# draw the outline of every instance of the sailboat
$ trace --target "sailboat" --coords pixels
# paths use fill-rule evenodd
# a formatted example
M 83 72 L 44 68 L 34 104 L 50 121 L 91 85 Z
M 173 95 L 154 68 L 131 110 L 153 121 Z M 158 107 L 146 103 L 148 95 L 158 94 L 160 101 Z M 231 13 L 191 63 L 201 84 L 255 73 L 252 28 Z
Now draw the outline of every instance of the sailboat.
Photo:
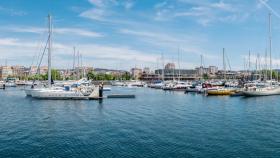
M 31 96 L 31 93 L 34 91 L 38 91 L 42 89 L 44 87 L 38 87 L 40 88 L 36 87 L 35 89 L 35 78 L 33 81 L 26 85 L 31 86 L 30 88 L 25 87 L 24 92 L 25 90 L 26 96 Z M 49 35 L 46 43 L 47 44 L 45 44 L 43 52 L 39 60 L 37 68 L 36 74 L 39 74 L 40 70 L 40 66 L 42 62 L 43 58 L 45 54 L 45 52 L 47 48 L 48 42 L 49 44 L 50 37 Z
M 91 94 L 96 93 L 95 91 L 97 91 L 97 88 L 88 86 L 77 86 L 76 84 L 67 86 L 61 87 L 52 86 L 51 66 L 51 62 L 52 40 L 52 28 L 51 17 L 49 14 L 48 18 L 49 22 L 49 28 L 48 47 L 48 87 L 44 88 L 34 89 L 30 91 L 28 91 L 33 98 L 46 99 L 78 99 Z
M 256 86 L 258 85 L 251 87 L 247 87 L 246 85 L 244 92 L 243 90 L 243 95 L 246 96 L 262 96 L 279 95 L 280 93 L 280 86 L 278 84 L 274 85 L 272 83 L 272 67 L 271 50 L 271 42 L 272 44 L 271 35 L 271 13 L 269 13 L 269 44 L 270 62 L 270 80 L 271 80 L 268 84 L 267 80 L 266 82 L 267 83 L 262 86 Z
M 221 82 L 223 86 L 222 87 L 218 86 L 217 88 L 212 89 L 212 88 L 207 90 L 206 93 L 207 91 L 207 95 L 231 95 L 235 93 L 236 89 L 232 88 L 228 88 L 224 87 L 225 83 L 223 82 Z M 226 70 L 225 55 L 225 48 L 223 48 L 223 70 L 224 80 L 226 80 Z

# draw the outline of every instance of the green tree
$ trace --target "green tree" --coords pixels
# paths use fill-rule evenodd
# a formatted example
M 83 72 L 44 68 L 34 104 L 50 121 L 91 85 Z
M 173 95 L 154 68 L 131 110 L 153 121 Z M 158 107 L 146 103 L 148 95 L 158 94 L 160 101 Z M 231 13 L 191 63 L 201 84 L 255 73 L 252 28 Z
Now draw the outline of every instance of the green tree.
M 203 79 L 208 79 L 208 77 L 209 79 L 208 74 L 203 74 Z
M 62 80 L 62 78 L 58 70 L 52 69 L 51 71 L 52 79 L 55 80 Z M 48 78 L 48 75 L 47 76 Z

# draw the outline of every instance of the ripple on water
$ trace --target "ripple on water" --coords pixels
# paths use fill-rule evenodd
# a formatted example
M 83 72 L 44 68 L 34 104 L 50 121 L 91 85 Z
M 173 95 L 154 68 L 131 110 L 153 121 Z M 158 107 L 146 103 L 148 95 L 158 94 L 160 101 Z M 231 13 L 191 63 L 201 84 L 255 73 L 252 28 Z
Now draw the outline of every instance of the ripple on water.
M 253 98 L 209 97 L 193 94 L 187 94 L 142 88 L 133 89 L 113 88 L 113 92 L 107 93 L 136 93 L 136 99 L 111 99 L 105 100 L 101 103 L 94 101 L 61 101 L 37 100 L 25 97 L 24 92 L 16 88 L 0 91 L 1 100 L 0 105 L 0 157 L 105 157 L 223 157 L 271 157 L 279 156 L 280 130 L 280 108 L 278 104 L 280 100 L 279 96 Z

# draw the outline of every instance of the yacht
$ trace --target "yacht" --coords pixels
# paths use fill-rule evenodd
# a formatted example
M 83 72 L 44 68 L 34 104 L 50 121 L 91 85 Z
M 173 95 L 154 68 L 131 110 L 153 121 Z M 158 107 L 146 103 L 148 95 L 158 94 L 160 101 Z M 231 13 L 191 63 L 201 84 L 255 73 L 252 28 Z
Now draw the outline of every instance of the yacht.
M 271 13 L 269 13 L 269 47 L 270 65 L 270 80 L 272 81 L 265 81 L 263 86 L 258 86 L 258 85 L 250 87 L 249 86 L 245 86 L 245 90 L 242 92 L 244 96 L 251 96 L 249 97 L 256 96 L 265 96 L 276 95 L 280 95 L 280 87 L 278 83 L 277 84 L 273 84 L 272 77 L 272 66 L 271 47 Z
M 97 89 L 99 88 L 85 86 L 79 87 L 64 86 L 66 87 L 59 89 L 47 89 L 49 88 L 43 89 L 35 90 L 31 92 L 31 94 L 33 98 L 42 99 L 81 99 L 81 98 L 89 96 L 89 95 L 94 93 L 99 90 Z
M 172 90 L 174 87 L 176 83 L 173 81 L 166 81 L 162 87 L 162 90 Z
M 185 82 L 180 81 L 176 83 L 172 89 L 174 91 L 186 91 L 189 87 L 193 86 L 192 85 L 186 82 Z
M 130 81 L 126 83 L 127 87 L 144 87 L 145 82 L 144 84 L 144 82 L 132 80 L 133 81 Z
M 5 89 L 5 85 L 4 81 L 0 81 L 0 89 Z
M 111 84 L 113 86 L 124 86 L 125 85 L 124 82 L 116 80 L 117 81 L 112 81 Z
M 250 96 L 248 97 L 255 96 L 264 96 L 275 95 L 279 95 L 280 93 L 280 87 L 278 86 L 267 86 L 263 87 L 254 87 L 246 88 L 246 90 L 242 91 L 243 95 L 246 96 Z
M 278 84 L 278 82 L 272 81 L 266 81 L 264 82 L 252 82 L 245 84 L 244 88 L 242 92 L 244 96 L 261 96 L 276 95 L 280 94 L 280 88 Z
M 16 87 L 16 83 L 11 81 L 9 81 L 5 83 L 5 86 L 8 87 Z

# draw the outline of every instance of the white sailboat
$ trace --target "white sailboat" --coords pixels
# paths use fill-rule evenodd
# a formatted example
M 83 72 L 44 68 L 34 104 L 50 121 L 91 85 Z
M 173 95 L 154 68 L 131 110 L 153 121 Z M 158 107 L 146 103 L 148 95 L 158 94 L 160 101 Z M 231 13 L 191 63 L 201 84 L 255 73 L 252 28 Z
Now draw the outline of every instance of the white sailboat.
M 39 62 L 37 70 L 37 75 L 40 70 L 40 65 L 42 61 L 43 57 L 45 53 L 45 51 L 47 48 L 47 46 L 49 46 L 48 51 L 48 66 L 49 64 L 48 71 L 48 76 L 50 76 L 51 78 L 50 72 L 51 74 L 50 65 L 50 54 L 51 56 L 50 52 L 51 34 L 51 22 L 50 24 L 51 20 L 51 16 L 50 15 L 48 16 L 49 20 L 49 33 L 47 41 L 42 55 Z M 35 92 L 42 90 L 46 90 L 47 87 L 38 87 L 36 88 L 34 87 L 35 83 L 35 79 L 31 84 L 31 88 L 25 88 L 24 90 L 26 94 L 26 96 L 32 96 L 32 93 Z M 48 88 L 56 90 L 57 89 L 62 87 L 51 87 L 50 85 L 51 81 L 52 80 L 48 78 Z
M 79 99 L 77 98 L 85 96 L 87 95 L 83 94 L 81 90 L 77 88 L 78 89 L 70 89 L 66 90 L 66 88 L 64 89 L 53 89 L 45 88 L 47 89 L 43 89 L 32 91 L 31 94 L 33 98 L 44 99 Z
M 35 89 L 28 91 L 26 91 L 27 95 L 29 92 L 30 94 L 33 98 L 46 99 L 80 99 L 85 96 L 87 96 L 94 93 L 96 90 L 97 92 L 97 88 L 93 87 L 85 86 L 70 86 L 60 87 L 52 86 L 51 69 L 51 63 L 52 43 L 52 28 L 51 17 L 49 14 L 48 18 L 49 22 L 49 31 L 48 50 L 48 86 L 47 88 L 43 88 Z
M 272 82 L 272 68 L 271 47 L 272 40 L 271 39 L 271 13 L 269 13 L 269 43 L 270 61 L 270 79 L 271 81 L 267 84 L 266 84 L 263 86 L 257 86 L 249 87 L 245 87 L 245 91 L 244 89 L 243 94 L 245 96 L 262 96 L 279 95 L 280 93 L 280 87 L 277 83 L 277 85 L 273 85 Z

